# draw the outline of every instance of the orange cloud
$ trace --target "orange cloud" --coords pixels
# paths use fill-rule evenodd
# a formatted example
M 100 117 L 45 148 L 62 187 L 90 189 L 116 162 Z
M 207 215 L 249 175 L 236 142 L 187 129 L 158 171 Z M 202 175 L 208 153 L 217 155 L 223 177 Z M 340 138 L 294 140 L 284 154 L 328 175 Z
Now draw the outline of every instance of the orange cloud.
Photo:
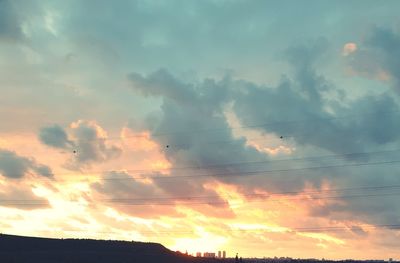
M 347 43 L 343 46 L 342 53 L 343 56 L 347 56 L 351 54 L 352 53 L 356 52 L 358 48 L 357 46 L 358 45 L 352 42 L 348 42 L 350 43 Z

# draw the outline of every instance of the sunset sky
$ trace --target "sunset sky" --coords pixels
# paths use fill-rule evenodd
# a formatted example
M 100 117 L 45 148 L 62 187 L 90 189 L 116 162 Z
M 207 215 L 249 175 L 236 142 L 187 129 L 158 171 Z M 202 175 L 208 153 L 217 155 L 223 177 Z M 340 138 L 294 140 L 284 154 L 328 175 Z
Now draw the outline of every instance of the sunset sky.
M 288 256 L 298 258 L 315 258 L 400 259 L 400 1 L 339 1 L 318 0 L 286 1 L 170 0 L 166 1 L 96 0 L 0 0 L 0 233 L 49 237 L 115 239 L 159 242 L 171 249 L 190 253 L 225 250 L 229 256 L 258 257 Z

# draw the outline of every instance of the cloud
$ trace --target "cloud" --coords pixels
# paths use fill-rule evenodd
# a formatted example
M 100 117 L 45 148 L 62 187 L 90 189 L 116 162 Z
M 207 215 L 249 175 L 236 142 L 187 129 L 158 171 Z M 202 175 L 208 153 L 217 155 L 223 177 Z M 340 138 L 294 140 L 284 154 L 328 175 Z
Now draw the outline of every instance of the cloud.
M 338 171 L 331 171 L 329 176 L 331 181 L 336 181 L 338 188 L 345 188 L 350 185 L 358 187 L 361 186 L 370 186 L 370 189 L 351 189 L 330 194 L 330 196 L 338 196 L 338 198 L 329 199 L 325 202 L 315 203 L 309 207 L 310 215 L 314 217 L 324 217 L 333 220 L 362 222 L 374 225 L 391 225 L 400 224 L 400 205 L 396 201 L 398 198 L 398 191 L 399 179 L 393 171 L 399 165 L 373 166 L 348 170 L 344 169 L 339 176 Z M 399 153 L 382 155 L 382 157 L 388 160 L 399 160 Z M 386 189 L 379 186 L 388 186 Z
M 358 51 L 350 54 L 348 60 L 351 67 L 356 73 L 367 77 L 374 78 L 385 81 L 390 81 L 397 92 L 400 92 L 400 63 L 397 58 L 400 56 L 400 34 L 398 32 L 386 27 L 374 27 L 371 31 L 366 39 L 361 43 Z
M 343 47 L 343 48 L 342 52 L 343 56 L 347 56 L 351 54 L 352 53 L 357 51 L 357 44 L 352 42 L 348 42 L 350 43 L 346 43 Z
M 302 191 L 308 184 L 320 189 L 325 181 L 334 187 L 353 185 L 358 186 L 379 183 L 375 180 L 377 174 L 384 176 L 386 182 L 399 183 L 398 179 L 392 174 L 390 169 L 379 172 L 379 167 L 358 168 L 358 163 L 397 160 L 399 154 L 395 152 L 386 154 L 368 154 L 367 152 L 387 148 L 397 147 L 400 133 L 400 110 L 397 102 L 390 91 L 376 95 L 365 95 L 354 98 L 344 92 L 340 94 L 339 98 L 334 95 L 339 89 L 315 69 L 329 44 L 323 38 L 309 45 L 293 46 L 286 51 L 285 56 L 292 70 L 292 75 L 286 76 L 275 86 L 266 86 L 239 79 L 227 77 L 220 80 L 208 79 L 197 82 L 185 82 L 175 77 L 165 69 L 157 71 L 146 76 L 136 73 L 129 74 L 128 78 L 132 83 L 132 88 L 146 96 L 161 98 L 162 102 L 159 112 L 153 114 L 139 125 L 131 124 L 130 129 L 149 130 L 151 139 L 159 144 L 172 168 L 168 174 L 175 177 L 191 175 L 190 181 L 183 180 L 161 181 L 154 180 L 155 185 L 167 193 L 178 193 L 187 191 L 197 196 L 208 192 L 206 185 L 213 180 L 237 186 L 237 190 L 245 194 L 257 192 Z M 312 159 L 299 161 L 274 162 L 274 157 L 247 145 L 247 137 L 234 137 L 226 113 L 232 104 L 232 112 L 243 126 L 251 126 L 253 131 L 277 137 L 290 138 L 293 149 L 297 149 L 296 156 L 304 154 L 313 156 L 334 154 L 343 156 L 339 158 Z M 397 218 L 392 216 L 400 207 L 388 199 L 380 205 L 378 198 L 368 202 L 374 207 L 381 209 L 386 219 L 380 219 L 370 210 L 358 199 L 339 198 L 339 202 L 325 203 L 318 208 L 310 206 L 310 214 L 323 217 L 327 215 L 344 220 L 352 219 L 375 224 L 386 223 L 390 221 L 397 222 Z M 215 166 L 215 164 L 254 162 L 255 160 L 265 162 L 257 165 Z M 304 167 L 333 166 L 346 167 L 341 169 L 322 169 L 301 170 Z M 246 175 L 262 170 L 279 170 L 250 177 Z M 203 167 L 200 169 L 173 169 L 180 167 Z M 222 145 L 212 141 L 229 141 Z M 358 155 L 347 155 L 358 152 L 366 154 Z M 201 175 L 210 174 L 208 178 Z M 303 154 L 302 149 L 308 149 Z
M 55 148 L 66 149 L 71 145 L 73 145 L 71 141 L 68 140 L 68 136 L 64 129 L 60 126 L 55 124 L 55 125 L 47 127 L 42 128 L 39 133 L 39 140 L 43 143 L 47 145 Z
M 146 96 L 158 96 L 165 97 L 182 102 L 193 102 L 196 98 L 196 94 L 194 90 L 183 83 L 179 81 L 166 70 L 165 69 L 161 69 L 145 77 L 137 73 L 133 73 L 129 74 L 128 78 L 132 81 L 132 84 Z
M 247 146 L 245 138 L 234 138 L 224 113 L 226 106 L 231 100 L 232 94 L 231 90 L 242 85 L 226 77 L 220 80 L 206 79 L 199 83 L 185 83 L 163 70 L 144 76 L 130 73 L 129 77 L 132 82 L 132 87 L 147 96 L 151 90 L 151 95 L 162 98 L 162 105 L 156 117 L 148 118 L 145 125 L 150 131 L 151 138 L 160 145 L 167 160 L 171 163 L 172 167 L 193 166 L 203 166 L 208 167 L 195 172 L 189 171 L 194 176 L 198 173 L 219 173 L 240 172 L 244 167 L 213 167 L 217 164 L 252 161 L 253 160 L 268 160 L 267 156 L 259 152 L 253 147 Z M 180 192 L 184 189 L 192 189 L 192 195 L 200 195 L 205 193 L 205 189 L 200 185 L 205 182 L 197 178 L 195 183 L 179 181 L 175 184 L 164 185 L 160 183 L 160 187 L 169 192 Z M 170 172 L 171 176 L 187 175 L 188 171 L 177 169 Z M 232 143 L 221 145 L 208 143 L 212 141 L 232 141 Z M 169 79 L 164 86 L 160 79 Z M 234 180 L 233 178 L 225 177 L 227 179 L 218 179 L 225 181 Z M 131 129 L 136 129 L 137 125 L 132 125 Z
M 329 169 L 300 170 L 312 166 L 349 165 L 378 160 L 396 161 L 398 153 L 354 155 L 340 155 L 353 152 L 371 152 L 399 147 L 398 95 L 390 91 L 383 92 L 374 85 L 378 82 L 341 76 L 338 60 L 349 60 L 360 75 L 383 80 L 379 87 L 392 83 L 396 87 L 398 31 L 377 27 L 364 42 L 357 37 L 366 27 L 362 17 L 368 17 L 370 23 L 391 24 L 398 19 L 399 2 L 392 1 L 384 6 L 375 2 L 315 2 L 312 8 L 301 3 L 258 1 L 251 4 L 241 1 L 176 1 L 166 4 L 149 1 L 120 1 L 112 5 L 107 1 L 96 1 L 95 5 L 86 1 L 0 1 L 0 40 L 25 37 L 24 45 L 10 45 L 2 43 L 1 112 L 2 119 L 13 119 L 1 125 L 2 131 L 11 133 L 31 128 L 43 127 L 44 123 L 64 123 L 80 119 L 93 119 L 97 122 L 79 121 L 70 127 L 54 125 L 43 128 L 38 135 L 42 142 L 68 158 L 67 165 L 74 169 L 91 166 L 97 171 L 105 169 L 155 167 L 155 154 L 134 150 L 111 162 L 120 154 L 119 145 L 103 132 L 121 126 L 132 117 L 138 119 L 129 124 L 130 129 L 150 134 L 151 151 L 160 150 L 171 167 L 168 175 L 182 178 L 125 182 L 100 178 L 99 186 L 94 191 L 106 198 L 131 197 L 135 198 L 170 197 L 179 205 L 179 196 L 213 196 L 223 203 L 225 199 L 217 193 L 219 184 L 243 193 L 301 191 L 309 187 L 319 189 L 325 184 L 332 188 L 400 183 L 395 174 L 397 166 L 340 167 Z M 373 223 L 397 221 L 398 205 L 386 197 L 338 199 L 336 203 L 323 201 L 313 208 L 310 200 L 310 220 L 304 225 L 313 225 L 315 218 L 368 221 Z M 132 215 L 156 216 L 174 214 L 172 209 L 159 206 L 155 209 L 138 206 L 118 206 L 120 210 Z M 52 156 L 35 144 L 23 145 L 1 138 L 28 153 L 32 148 L 36 158 L 50 158 L 57 165 L 60 155 Z M 203 214 L 222 216 L 211 211 L 229 212 L 225 205 L 192 206 Z M 325 35 L 328 39 L 305 45 L 293 46 L 306 38 Z M 290 65 L 276 61 L 276 54 L 288 45 L 292 47 L 284 55 Z M 38 164 L 24 173 L 51 173 L 50 169 Z M 330 155 L 337 157 L 279 162 L 275 160 Z M 120 76 L 133 71 L 128 77 L 135 94 L 130 94 Z M 265 148 L 291 150 L 277 155 L 261 152 Z M 230 130 L 230 126 L 251 126 L 255 124 L 269 124 L 262 127 Z M 264 170 L 268 171 L 294 169 L 289 172 L 248 173 Z M 229 163 L 259 162 L 264 163 L 241 165 L 223 165 Z M 251 141 L 252 134 L 262 137 L 260 141 Z M 221 72 L 232 71 L 229 77 L 220 77 Z M 42 13 L 30 7 L 37 4 Z M 324 51 L 336 57 L 326 58 Z M 335 84 L 330 81 L 330 76 L 335 76 Z M 133 140 L 127 149 L 135 147 Z M 179 169 L 183 167 L 198 167 L 193 169 Z M 341 50 L 346 56 L 337 56 Z M 300 242 L 293 240 L 293 247 Z M 336 96 L 340 89 L 342 97 Z M 279 79 L 283 71 L 286 75 Z
M 183 216 L 175 210 L 175 200 L 168 197 L 165 200 L 166 195 L 158 188 L 152 184 L 146 183 L 142 181 L 136 180 L 130 175 L 124 172 L 111 172 L 104 175 L 101 182 L 92 184 L 92 189 L 96 191 L 99 195 L 107 200 L 106 205 L 113 207 L 127 214 L 139 217 L 147 218 L 164 216 L 177 217 Z M 121 176 L 123 178 L 130 178 L 132 179 L 120 180 Z
M 387 28 L 380 28 L 378 27 L 373 30 L 372 34 L 368 40 L 366 44 L 373 49 L 377 50 L 380 58 L 378 61 L 382 62 L 379 66 L 386 72 L 394 79 L 394 88 L 398 91 L 400 91 L 400 63 L 398 59 L 397 59 L 400 55 L 400 35 L 396 32 Z
M 33 173 L 41 176 L 48 177 L 52 177 L 53 175 L 50 167 L 45 165 L 39 164 L 33 159 L 31 159 L 17 155 L 16 153 L 5 149 L 0 149 L 0 173 L 4 176 L 10 178 L 21 178 L 29 174 Z
M 314 61 L 310 60 L 309 51 L 300 49 L 295 53 L 288 53 L 290 60 L 294 62 L 294 79 L 285 79 L 276 87 L 265 87 L 254 85 L 249 85 L 236 97 L 233 108 L 239 119 L 246 125 L 251 125 L 257 123 L 270 123 L 272 124 L 255 128 L 267 134 L 273 134 L 293 139 L 297 148 L 312 147 L 311 155 L 318 156 L 321 150 L 327 153 L 344 154 L 343 161 L 335 160 L 328 161 L 329 165 L 337 165 L 369 161 L 396 160 L 400 157 L 398 152 L 383 154 L 364 154 L 360 160 L 360 155 L 345 155 L 346 153 L 375 151 L 384 148 L 395 148 L 399 147 L 400 121 L 400 108 L 392 92 L 387 92 L 376 95 L 364 95 L 355 99 L 344 97 L 345 103 L 335 103 L 333 99 L 324 93 L 330 89 L 334 88 L 323 76 L 318 75 L 314 67 Z M 388 184 L 399 184 L 399 179 L 394 175 L 390 166 L 385 168 L 372 166 L 367 168 L 361 167 L 342 169 L 312 170 L 305 172 L 282 173 L 278 181 L 272 177 L 264 178 L 265 182 L 258 180 L 258 185 L 264 185 L 268 182 L 278 182 L 285 178 L 283 185 L 292 189 L 295 185 L 304 186 L 307 181 L 317 187 L 325 180 L 336 186 L 382 185 L 384 181 Z M 317 214 L 310 203 L 311 215 L 341 220 L 358 220 L 375 224 L 395 224 L 399 221 L 398 213 L 400 206 L 394 202 L 393 196 L 364 198 L 339 198 L 339 202 L 329 202 L 323 205 Z M 316 159 L 310 162 L 304 162 L 304 167 L 327 165 L 325 161 Z M 291 162 L 287 162 L 285 167 L 293 167 Z M 369 195 L 377 194 L 372 191 Z
M 94 161 L 105 161 L 114 158 L 118 157 L 121 153 L 121 149 L 114 145 L 110 146 L 106 145 L 106 140 L 107 136 L 106 133 L 97 123 L 89 121 L 83 121 L 81 120 L 76 122 L 71 124 L 71 125 L 75 139 L 76 156 L 76 160 L 80 163 L 88 163 Z
M 323 76 L 317 74 L 309 54 L 315 48 L 297 48 L 295 52 L 288 52 L 289 60 L 293 61 L 295 77 L 293 80 L 285 79 L 276 87 L 265 87 L 254 85 L 248 85 L 236 98 L 233 108 L 239 119 L 246 125 L 261 123 L 271 123 L 271 125 L 256 127 L 259 131 L 292 138 L 300 145 L 311 145 L 332 152 L 340 154 L 364 151 L 371 147 L 397 142 L 399 127 L 399 106 L 389 92 L 374 96 L 363 96 L 357 99 L 350 100 L 346 103 L 336 102 L 332 99 L 325 99 L 329 90 L 333 88 Z M 348 116 L 348 118 L 335 118 L 340 116 Z M 386 130 L 382 127 L 391 127 Z
M 58 125 L 55 125 L 47 127 L 43 127 L 39 132 L 39 140 L 44 144 L 57 149 L 61 149 L 69 152 L 71 156 L 71 160 L 68 166 L 74 169 L 78 168 L 83 165 L 89 165 L 96 162 L 101 162 L 116 158 L 120 155 L 122 151 L 120 147 L 106 143 L 107 139 L 107 134 L 105 130 L 94 121 L 88 121 L 80 120 L 71 124 L 71 140 L 66 131 Z
M 185 180 L 172 181 L 167 178 L 162 178 L 162 174 L 143 174 L 144 177 L 149 177 L 149 180 L 140 180 L 125 172 L 110 172 L 103 175 L 100 182 L 92 184 L 92 188 L 100 199 L 106 201 L 106 205 L 112 207 L 129 215 L 147 218 L 152 218 L 164 216 L 175 217 L 180 217 L 185 216 L 176 208 L 183 207 L 200 212 L 205 215 L 210 215 L 222 218 L 227 218 L 234 217 L 234 213 L 230 208 L 227 202 L 213 189 L 208 189 L 197 181 Z
M 31 186 L 25 185 L 18 182 L 18 184 L 14 183 L 8 183 L 0 186 L 0 206 L 6 207 L 10 207 L 19 209 L 28 210 L 48 208 L 49 207 L 49 203 L 47 199 L 38 196 L 33 193 Z

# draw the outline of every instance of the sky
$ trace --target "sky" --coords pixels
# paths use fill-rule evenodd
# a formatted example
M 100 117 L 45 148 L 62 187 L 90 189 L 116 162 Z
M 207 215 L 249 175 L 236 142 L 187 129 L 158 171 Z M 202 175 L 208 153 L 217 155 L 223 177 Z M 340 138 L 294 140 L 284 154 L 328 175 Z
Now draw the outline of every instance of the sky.
M 228 256 L 259 257 L 287 256 L 296 258 L 377 259 L 400 258 L 400 162 L 400 36 L 399 1 L 379 0 L 230 1 L 226 0 L 178 1 L 29 0 L 0 0 L 0 233 L 48 237 L 114 239 L 158 242 L 173 250 L 191 253 L 226 250 Z

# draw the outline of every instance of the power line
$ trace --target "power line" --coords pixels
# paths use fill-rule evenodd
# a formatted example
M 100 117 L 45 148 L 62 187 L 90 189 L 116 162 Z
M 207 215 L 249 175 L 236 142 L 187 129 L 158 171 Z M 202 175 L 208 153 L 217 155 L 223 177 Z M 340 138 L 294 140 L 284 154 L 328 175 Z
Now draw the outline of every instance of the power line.
M 383 161 L 360 163 L 355 163 L 335 165 L 319 166 L 308 167 L 294 168 L 280 169 L 270 170 L 246 171 L 223 173 L 211 173 L 207 174 L 185 175 L 175 175 L 155 176 L 149 175 L 137 177 L 129 176 L 131 177 L 108 177 L 100 178 L 104 181 L 125 180 L 132 180 L 155 179 L 163 179 L 171 180 L 169 179 L 190 178 L 219 177 L 236 176 L 249 175 L 247 176 L 262 174 L 276 173 L 296 171 L 302 171 L 320 169 L 328 169 L 350 167 L 358 167 L 376 165 L 391 164 L 395 164 L 400 162 L 400 160 L 395 160 L 391 161 Z M 70 182 L 65 180 L 61 180 L 58 182 Z
M 266 201 L 279 202 L 283 200 L 287 201 L 308 200 L 333 199 L 348 199 L 364 197 L 372 197 L 385 196 L 400 195 L 400 185 L 388 185 L 384 186 L 369 186 L 346 188 L 296 191 L 274 192 L 263 194 L 241 194 L 242 197 L 252 197 L 261 198 L 264 200 L 245 200 L 252 202 L 264 202 Z M 124 198 L 102 199 L 94 200 L 88 203 L 107 203 L 127 205 L 165 205 L 188 204 L 228 204 L 230 200 L 219 200 L 224 198 L 220 196 L 183 196 L 179 197 L 162 197 L 140 198 Z M 19 205 L 23 206 L 48 205 L 48 201 L 29 199 L 4 199 L 0 201 L 0 205 Z M 335 192 L 356 191 L 354 190 L 373 191 L 397 190 L 395 192 L 366 194 L 361 193 L 323 196 L 323 194 Z M 153 203 L 149 203 L 148 201 L 153 201 Z M 293 196 L 286 196 L 288 195 L 295 195 Z
M 151 168 L 147 169 L 135 169 L 113 170 L 82 171 L 78 171 L 73 173 L 53 173 L 53 175 L 75 175 L 78 173 L 83 174 L 88 174 L 92 175 L 94 174 L 117 173 L 126 173 L 137 174 L 150 172 L 168 171 L 191 170 L 205 170 L 209 168 L 226 168 L 246 166 L 262 164 L 266 165 L 279 163 L 305 161 L 326 161 L 326 159 L 350 158 L 365 157 L 373 157 L 369 155 L 376 155 L 383 154 L 400 152 L 400 149 L 392 149 L 388 150 L 365 152 L 358 152 L 339 154 L 330 155 L 314 156 L 310 156 L 299 158 L 290 158 L 270 160 L 239 162 L 216 164 L 193 166 L 180 166 L 176 167 L 155 169 Z M 158 178 L 155 176 L 148 176 L 146 177 L 143 176 L 139 177 L 125 177 L 128 179 L 130 178 L 135 179 L 154 178 Z M 172 178 L 175 176 L 159 176 L 162 178 Z M 48 178 L 37 178 L 34 180 L 41 179 L 49 180 Z M 258 171 L 261 172 L 271 172 L 268 170 Z M 16 179 L 24 179 L 24 177 L 19 178 L 13 178 Z M 114 179 L 118 180 L 118 178 L 108 178 L 110 179 Z M 300 168 L 303 169 L 313 169 L 311 168 Z M 59 179 L 58 182 L 65 181 Z
M 340 199 L 366 198 L 371 197 L 391 196 L 395 196 L 400 195 L 400 191 L 395 193 L 370 194 L 354 195 L 345 195 L 331 196 L 315 197 L 285 198 L 261 200 L 251 200 L 250 203 L 265 202 L 272 202 L 293 201 L 302 201 L 307 200 L 312 201 L 317 200 Z M 177 200 L 174 202 L 147 203 L 141 202 L 133 202 L 128 200 L 126 201 L 117 201 L 119 202 L 114 201 L 104 202 L 107 203 L 111 203 L 116 205 L 139 206 L 148 206 L 152 205 L 156 206 L 161 205 L 171 206 L 176 205 L 225 205 L 223 204 L 230 205 L 235 205 L 235 203 L 230 203 L 229 200 L 213 201 L 207 201 L 185 202 L 180 201 L 182 200 Z
M 389 185 L 385 186 L 369 186 L 359 187 L 345 188 L 329 189 L 313 190 L 293 191 L 273 192 L 269 192 L 265 194 L 240 194 L 244 197 L 268 198 L 268 199 L 279 196 L 290 195 L 305 195 L 307 196 L 311 194 L 322 194 L 336 192 L 342 192 L 360 190 L 365 190 L 370 191 L 372 190 L 377 191 L 395 189 L 400 188 L 400 185 Z M 166 200 L 194 200 L 198 199 L 221 198 L 220 196 L 182 196 L 178 197 L 168 197 L 146 198 L 137 198 L 133 199 L 125 198 L 118 198 L 110 199 L 110 201 L 128 201 L 132 200 L 137 201 L 146 201 L 151 200 L 149 201 Z
M 284 232 L 293 232 L 291 231 L 300 232 L 331 232 L 347 230 L 354 231 L 368 229 L 384 228 L 388 228 L 392 230 L 399 230 L 400 228 L 400 224 L 376 224 L 374 225 L 362 225 L 364 226 L 355 225 L 359 229 L 352 229 L 354 226 L 327 226 L 317 227 L 319 226 L 313 227 L 297 227 L 293 228 L 287 227 L 283 227 L 279 226 L 279 228 L 282 228 L 287 230 Z M 269 231 L 271 230 L 261 228 L 251 229 L 242 229 L 238 228 L 240 229 L 234 229 L 233 231 L 247 232 L 254 231 Z
M 272 164 L 280 162 L 300 161 L 305 160 L 303 161 L 314 160 L 318 160 L 326 158 L 345 158 L 369 155 L 374 154 L 392 153 L 399 152 L 400 149 L 394 149 L 392 150 L 375 151 L 367 152 L 358 152 L 338 154 L 331 155 L 313 156 L 309 156 L 301 158 L 292 158 L 278 159 L 258 161 L 240 162 L 220 164 L 216 164 L 196 166 L 188 166 L 176 167 L 157 169 L 142 169 L 136 170 L 132 169 L 124 170 L 131 172 L 142 172 L 150 171 L 173 170 L 199 169 L 214 168 L 224 167 L 223 168 L 234 166 L 238 166 L 257 164 Z
M 282 172 L 301 171 L 319 169 L 330 169 L 335 168 L 354 167 L 358 167 L 374 165 L 391 164 L 395 164 L 400 162 L 400 160 L 395 160 L 391 161 L 381 161 L 375 162 L 357 163 L 343 164 L 337 165 L 317 166 L 311 167 L 293 168 L 270 170 L 248 171 L 249 172 L 243 171 L 238 172 L 222 173 L 196 174 L 197 175 L 184 175 L 168 176 L 170 175 L 162 176 L 152 176 L 130 177 L 121 177 L 101 178 L 105 181 L 112 180 L 130 180 L 153 179 L 165 179 L 186 178 L 190 178 L 213 177 L 221 177 L 232 176 L 251 175 L 264 174 Z
M 351 228 L 350 227 L 342 226 L 344 227 L 334 226 L 326 226 L 322 227 L 301 227 L 293 228 L 293 230 L 300 232 L 310 232 L 329 231 L 347 230 L 351 230 Z M 400 224 L 375 224 L 377 225 L 362 226 L 361 229 L 380 228 L 386 228 L 398 230 L 400 229 Z

